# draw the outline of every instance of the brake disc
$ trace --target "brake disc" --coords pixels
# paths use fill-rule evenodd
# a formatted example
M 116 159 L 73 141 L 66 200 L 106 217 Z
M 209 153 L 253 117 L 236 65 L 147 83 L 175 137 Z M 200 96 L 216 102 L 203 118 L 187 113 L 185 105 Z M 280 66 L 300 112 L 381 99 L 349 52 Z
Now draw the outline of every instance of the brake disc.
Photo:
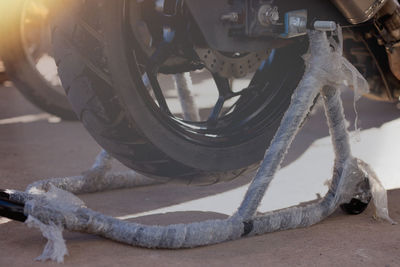
M 248 74 L 256 71 L 264 60 L 268 58 L 270 51 L 266 51 L 245 53 L 224 53 L 210 49 L 200 48 L 196 48 L 195 50 L 198 55 L 200 59 L 208 70 L 213 73 L 217 73 L 221 76 L 227 78 L 240 78 L 244 77 Z

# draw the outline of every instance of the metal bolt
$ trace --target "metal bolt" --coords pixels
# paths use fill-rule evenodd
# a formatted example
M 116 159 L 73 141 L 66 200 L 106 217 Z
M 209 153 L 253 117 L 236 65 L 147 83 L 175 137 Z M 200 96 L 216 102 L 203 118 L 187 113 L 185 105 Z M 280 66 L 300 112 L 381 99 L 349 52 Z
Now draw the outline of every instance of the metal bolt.
M 260 24 L 266 26 L 270 25 L 271 24 L 275 24 L 278 22 L 279 18 L 279 14 L 278 7 L 276 6 L 264 5 L 260 7 L 258 14 L 258 19 Z
M 274 23 L 275 23 L 279 20 L 279 16 L 278 7 L 274 6 L 276 7 L 273 7 L 269 12 L 268 11 L 266 15 L 270 17 L 270 20 Z
M 239 21 L 239 14 L 235 12 L 232 12 L 221 16 L 221 20 L 224 21 L 232 22 L 235 23 Z

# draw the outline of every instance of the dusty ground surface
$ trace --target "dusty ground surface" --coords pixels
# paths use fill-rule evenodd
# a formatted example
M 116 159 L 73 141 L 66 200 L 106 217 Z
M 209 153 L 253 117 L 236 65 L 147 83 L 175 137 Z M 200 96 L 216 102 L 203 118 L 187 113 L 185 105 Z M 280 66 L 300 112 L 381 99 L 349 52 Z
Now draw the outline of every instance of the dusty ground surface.
M 338 211 L 326 220 L 310 228 L 275 233 L 207 247 L 183 250 L 151 250 L 132 247 L 89 235 L 74 233 L 65 233 L 70 256 L 65 258 L 65 266 L 400 266 L 400 225 L 393 226 L 383 222 L 378 222 L 372 219 L 373 210 L 370 206 L 364 214 L 357 216 L 348 216 Z M 31 182 L 43 178 L 78 174 L 87 169 L 100 149 L 78 122 L 49 123 L 46 119 L 28 123 L 6 122 L 0 125 L 0 170 L 1 188 L 12 188 L 22 190 Z M 189 187 L 182 185 L 168 185 L 131 189 L 81 196 L 89 207 L 113 216 L 119 216 L 152 210 L 219 193 L 245 184 L 249 178 L 242 178 L 233 182 L 206 187 Z M 40 255 L 46 241 L 37 230 L 28 228 L 22 223 L 0 221 L 0 266 L 49 266 L 58 264 L 34 262 L 34 258 Z M 363 129 L 379 127 L 384 123 L 399 118 L 400 112 L 392 105 L 361 100 L 359 107 Z M 33 114 L 42 113 L 24 100 L 13 87 L 0 87 L 0 120 Z M 286 161 L 285 166 L 300 157 L 316 138 L 327 136 L 327 132 L 321 111 L 317 112 L 302 131 Z M 164 224 L 174 222 L 184 222 L 225 217 L 221 214 L 198 212 L 182 212 L 173 214 L 155 215 L 134 219 L 142 223 Z M 400 221 L 400 191 L 389 191 L 389 207 L 393 220 Z M 351 97 L 347 96 L 345 100 L 346 107 L 352 107 Z M 349 112 L 350 121 L 353 121 L 354 114 Z

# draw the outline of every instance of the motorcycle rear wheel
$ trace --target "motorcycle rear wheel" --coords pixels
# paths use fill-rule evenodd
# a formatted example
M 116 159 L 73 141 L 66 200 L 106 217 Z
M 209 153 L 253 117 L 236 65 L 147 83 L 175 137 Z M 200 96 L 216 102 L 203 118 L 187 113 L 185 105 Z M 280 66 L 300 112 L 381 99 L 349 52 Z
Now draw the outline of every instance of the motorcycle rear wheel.
M 206 184 L 233 179 L 259 162 L 270 143 L 290 102 L 291 96 L 304 72 L 304 63 L 301 56 L 305 51 L 304 46 L 296 44 L 285 48 L 277 49 L 256 78 L 251 79 L 258 87 L 260 95 L 247 99 L 251 105 L 241 112 L 234 112 L 218 120 L 219 129 L 209 128 L 202 122 L 187 122 L 161 110 L 150 97 L 142 78 L 143 74 L 139 67 L 139 62 L 134 55 L 142 51 L 127 40 L 126 13 L 128 0 L 109 1 L 65 1 L 67 11 L 59 16 L 53 31 L 54 49 L 59 68 L 60 77 L 74 110 L 87 129 L 100 145 L 114 157 L 127 166 L 142 173 L 155 177 L 169 177 L 183 180 L 188 183 Z

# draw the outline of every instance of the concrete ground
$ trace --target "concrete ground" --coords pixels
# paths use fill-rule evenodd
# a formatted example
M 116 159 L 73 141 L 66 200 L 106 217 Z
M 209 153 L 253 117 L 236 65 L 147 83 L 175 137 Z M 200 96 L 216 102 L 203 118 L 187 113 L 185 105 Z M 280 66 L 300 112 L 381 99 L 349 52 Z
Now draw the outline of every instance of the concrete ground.
M 132 247 L 90 235 L 66 232 L 65 236 L 70 256 L 66 256 L 64 265 L 69 266 L 400 266 L 400 226 L 376 221 L 372 218 L 373 210 L 370 206 L 366 212 L 358 216 L 349 216 L 338 211 L 326 220 L 309 228 L 279 232 L 201 248 L 178 250 L 151 250 Z M 78 122 L 60 122 L 44 114 L 22 98 L 16 89 L 10 85 L 6 87 L 0 87 L 0 188 L 18 189 L 22 190 L 33 181 L 44 178 L 79 174 L 90 166 L 100 149 Z M 186 211 L 181 207 L 186 207 L 190 210 L 191 205 L 210 196 L 229 196 L 220 193 L 231 192 L 245 185 L 249 181 L 249 177 L 244 177 L 232 182 L 204 187 L 190 187 L 182 185 L 167 185 L 121 190 L 81 196 L 89 208 L 114 216 L 123 216 L 142 213 L 167 207 L 176 212 L 138 217 L 133 215 L 131 220 L 149 224 L 162 224 L 195 221 L 211 218 L 223 218 L 228 215 L 215 212 L 215 206 L 224 205 L 228 202 L 241 200 L 227 199 L 219 200 L 194 212 Z M 43 263 L 35 262 L 34 258 L 40 255 L 46 241 L 36 229 L 30 229 L 24 224 L 0 219 L 0 266 L 50 266 L 58 264 L 49 262 Z M 361 126 L 365 131 L 374 130 L 372 138 L 366 140 L 376 140 L 362 147 L 370 147 L 369 158 L 374 159 L 382 141 L 390 144 L 389 149 L 378 152 L 387 163 L 392 158 L 399 158 L 400 150 L 396 149 L 398 138 L 381 140 L 380 134 L 388 123 L 397 122 L 400 112 L 394 105 L 369 101 L 364 99 L 359 102 Z M 301 162 L 296 179 L 300 181 L 310 175 L 301 175 L 302 171 L 311 171 L 319 166 L 313 161 L 301 161 L 310 150 L 318 146 L 315 140 L 327 137 L 327 130 L 320 108 L 309 121 L 297 139 L 283 167 L 287 169 L 296 163 Z M 388 193 L 389 199 L 389 210 L 393 219 L 400 222 L 400 191 L 394 189 Z M 344 97 L 350 123 L 354 120 L 351 95 L 347 92 Z M 273 203 L 283 203 L 285 199 L 291 198 L 290 193 L 280 191 L 273 199 Z M 382 181 L 389 188 L 396 188 L 396 179 Z M 310 190 L 311 184 L 306 184 L 296 190 L 301 192 Z M 383 170 L 396 170 L 398 164 L 390 164 Z M 393 172 L 392 176 L 397 178 L 400 173 Z M 327 177 L 321 177 L 320 184 L 325 181 Z M 385 155 L 391 155 L 386 161 Z M 326 176 L 331 172 L 327 169 Z

